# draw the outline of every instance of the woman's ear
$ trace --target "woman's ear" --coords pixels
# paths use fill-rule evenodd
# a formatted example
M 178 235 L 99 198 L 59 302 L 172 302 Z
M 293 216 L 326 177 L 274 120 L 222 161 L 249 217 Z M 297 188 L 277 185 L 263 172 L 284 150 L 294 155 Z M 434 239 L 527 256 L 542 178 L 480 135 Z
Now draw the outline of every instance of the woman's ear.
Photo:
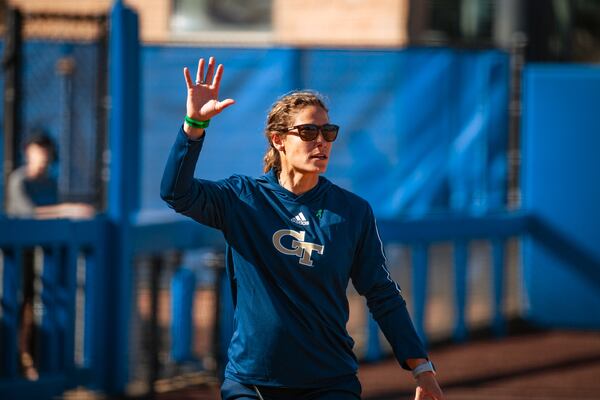
M 283 135 L 281 135 L 277 133 L 272 133 L 271 136 L 271 142 L 273 147 L 277 150 L 281 152 L 283 152 L 285 149 Z

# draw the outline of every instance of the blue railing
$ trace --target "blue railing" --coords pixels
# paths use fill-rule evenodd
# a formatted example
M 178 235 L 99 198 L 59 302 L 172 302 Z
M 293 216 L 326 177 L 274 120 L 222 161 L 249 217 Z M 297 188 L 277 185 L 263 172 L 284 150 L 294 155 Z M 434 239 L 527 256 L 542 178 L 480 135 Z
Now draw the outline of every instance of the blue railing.
M 505 277 L 505 249 L 507 240 L 526 235 L 534 220 L 531 216 L 519 213 L 499 213 L 482 216 L 472 216 L 448 215 L 436 217 L 428 217 L 412 220 L 379 220 L 378 224 L 381 237 L 385 244 L 394 243 L 404 244 L 410 248 L 412 256 L 412 316 L 415 327 L 422 340 L 427 343 L 428 335 L 425 329 L 426 308 L 429 298 L 427 285 L 429 265 L 429 247 L 439 242 L 453 242 L 454 296 L 454 315 L 452 339 L 459 342 L 468 339 L 468 326 L 466 320 L 467 299 L 468 295 L 467 284 L 467 267 L 469 242 L 477 240 L 489 240 L 492 245 L 492 305 L 492 331 L 499 336 L 505 333 L 506 317 L 503 313 L 504 294 L 506 290 Z M 369 361 L 375 361 L 385 357 L 380 341 L 380 332 L 378 326 L 366 308 L 367 315 L 365 329 L 366 342 L 362 359 Z M 222 316 L 221 343 L 227 343 L 232 332 L 228 323 L 233 318 L 229 316 Z M 229 289 L 227 285 L 222 285 L 221 290 L 226 292 L 222 298 L 227 298 Z M 232 308 L 222 304 L 222 311 L 232 313 Z
M 114 295 L 113 280 L 116 274 L 112 267 L 115 244 L 110 222 L 102 216 L 90 221 L 0 219 L 0 398 L 48 398 L 72 387 L 84 385 L 102 389 L 111 361 L 107 355 L 110 351 L 110 338 L 121 333 L 112 331 L 107 321 L 107 314 L 111 312 L 107 299 Z M 133 255 L 146 253 L 157 254 L 174 249 L 187 249 L 221 243 L 218 232 L 187 221 L 156 224 L 140 224 L 131 230 Z M 24 251 L 35 251 L 37 255 L 36 302 L 37 351 L 35 359 L 41 377 L 33 383 L 21 376 L 18 345 L 21 316 Z M 122 308 L 129 309 L 129 304 L 122 304 Z
M 476 240 L 487 240 L 491 242 L 492 250 L 492 297 L 492 328 L 494 333 L 499 336 L 505 333 L 505 317 L 503 313 L 503 306 L 505 289 L 505 247 L 508 239 L 526 235 L 532 222 L 532 217 L 519 213 L 499 213 L 482 216 L 455 215 L 423 218 L 403 221 L 385 220 L 378 221 L 380 233 L 385 243 L 401 243 L 410 247 L 412 256 L 412 316 L 415 327 L 422 339 L 427 343 L 427 334 L 425 330 L 426 310 L 428 294 L 429 247 L 438 242 L 451 242 L 453 246 L 454 303 L 453 338 L 457 342 L 467 339 L 468 329 L 466 320 L 467 298 L 467 268 L 469 242 Z M 369 318 L 369 332 L 365 358 L 372 361 L 381 357 L 377 325 Z
M 0 220 L 2 260 L 1 324 L 2 330 L 0 393 L 3 399 L 14 393 L 44 396 L 55 394 L 75 385 L 98 386 L 98 377 L 111 368 L 110 361 L 103 357 L 111 343 L 103 338 L 121 334 L 105 325 L 107 310 L 104 306 L 104 299 L 112 295 L 111 272 L 108 245 L 112 237 L 109 222 L 101 218 L 86 222 L 17 220 Z M 470 240 L 489 239 L 493 247 L 493 325 L 495 333 L 502 334 L 504 327 L 502 308 L 504 288 L 504 248 L 506 239 L 525 235 L 531 223 L 531 217 L 519 214 L 500 214 L 478 217 L 433 217 L 410 221 L 383 220 L 378 222 L 382 239 L 386 242 L 402 243 L 411 247 L 413 260 L 412 289 L 413 319 L 418 332 L 426 339 L 424 324 L 427 298 L 428 247 L 436 242 L 450 241 L 454 243 L 454 281 L 455 300 L 454 339 L 465 340 L 468 328 L 465 319 L 467 289 L 467 251 Z M 40 340 L 40 380 L 34 383 L 19 378 L 17 346 L 20 273 L 18 269 L 22 249 L 37 247 L 44 254 L 43 263 L 41 299 L 43 312 Z M 182 250 L 210 246 L 223 246 L 222 236 L 217 232 L 186 219 L 173 222 L 137 224 L 131 229 L 133 254 L 159 254 L 176 249 Z M 382 356 L 376 325 L 370 321 L 366 326 L 368 340 L 364 358 L 373 360 Z M 85 278 L 83 287 L 85 302 L 84 315 L 76 315 L 76 302 L 78 284 L 78 266 L 85 265 Z M 83 321 L 83 354 L 77 362 L 75 353 L 77 321 Z M 226 326 L 222 326 L 222 336 L 230 334 Z
M 34 220 L 0 219 L 0 291 L 0 344 L 0 398 L 42 398 L 51 393 L 59 393 L 69 387 L 90 382 L 94 367 L 102 357 L 101 346 L 103 323 L 101 305 L 105 275 L 106 220 L 100 219 L 77 222 L 65 220 Z M 18 342 L 21 304 L 22 267 L 24 262 L 34 262 L 39 273 L 36 283 L 38 296 L 36 302 L 38 334 L 38 352 L 37 362 L 41 378 L 34 385 L 20 377 L 19 366 Z M 34 261 L 23 261 L 24 251 L 35 251 Z M 83 339 L 76 344 L 76 330 Z M 77 303 L 85 305 L 83 309 L 77 309 Z

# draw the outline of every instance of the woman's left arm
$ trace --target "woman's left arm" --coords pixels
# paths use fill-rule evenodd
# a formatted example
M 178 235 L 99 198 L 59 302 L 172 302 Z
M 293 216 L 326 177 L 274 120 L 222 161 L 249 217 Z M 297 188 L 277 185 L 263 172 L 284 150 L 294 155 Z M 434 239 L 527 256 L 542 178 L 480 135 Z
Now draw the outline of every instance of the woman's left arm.
M 393 350 L 395 357 L 403 368 L 411 370 L 418 365 L 428 361 L 425 349 L 415 330 L 399 287 L 390 275 L 383 249 L 383 244 L 379 236 L 374 215 L 372 209 L 368 206 L 356 251 L 351 272 L 351 278 L 355 287 L 360 294 L 366 297 L 369 310 L 377 322 Z M 417 391 L 416 400 L 431 398 L 437 400 L 444 398 L 433 373 L 424 372 L 416 376 L 417 384 Z M 430 397 L 423 397 L 425 393 Z

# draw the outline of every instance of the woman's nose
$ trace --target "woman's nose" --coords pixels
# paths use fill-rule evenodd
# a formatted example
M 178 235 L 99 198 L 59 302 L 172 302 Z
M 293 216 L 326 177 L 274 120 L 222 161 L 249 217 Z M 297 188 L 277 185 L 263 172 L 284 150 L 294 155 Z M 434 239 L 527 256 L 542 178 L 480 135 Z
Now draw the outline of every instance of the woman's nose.
M 316 138 L 315 137 L 315 142 L 320 145 L 322 145 L 325 141 L 323 134 L 321 130 L 319 130 L 319 132 Z

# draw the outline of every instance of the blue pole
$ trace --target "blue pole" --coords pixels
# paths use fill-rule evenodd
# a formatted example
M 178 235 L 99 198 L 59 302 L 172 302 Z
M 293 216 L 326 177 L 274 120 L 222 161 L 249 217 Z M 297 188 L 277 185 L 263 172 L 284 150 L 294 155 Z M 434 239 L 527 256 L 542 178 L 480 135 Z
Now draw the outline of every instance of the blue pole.
M 415 328 L 424 344 L 427 345 L 427 340 L 425 330 L 425 312 L 427 292 L 428 246 L 426 243 L 418 243 L 412 246 L 412 257 L 413 273 L 412 277 L 413 305 L 413 315 Z
M 64 272 L 65 280 L 61 286 L 61 292 L 62 314 L 60 319 L 61 327 L 64 333 L 64 345 L 62 351 L 62 363 L 61 368 L 70 372 L 74 371 L 76 315 L 76 302 L 77 280 L 77 267 L 78 249 L 75 244 L 71 243 L 66 249 L 64 265 L 66 271 Z
M 185 266 L 179 266 L 173 275 L 171 282 L 171 313 L 172 317 L 171 326 L 171 337 L 173 338 L 171 346 L 171 358 L 177 363 L 183 363 L 195 360 L 193 349 L 194 322 L 193 320 L 194 298 L 196 286 L 196 274 Z
M 132 279 L 133 261 L 131 216 L 139 207 L 139 172 L 141 120 L 140 113 L 140 82 L 138 20 L 137 15 L 119 1 L 115 1 L 111 14 L 111 20 L 109 44 L 109 91 L 111 102 L 109 117 L 110 173 L 107 215 L 110 222 L 109 235 L 111 243 L 108 270 L 110 285 L 106 285 L 106 293 L 102 293 L 108 301 L 105 307 L 107 314 L 107 321 L 103 344 L 106 352 L 106 366 L 99 366 L 108 372 L 102 386 L 108 394 L 122 394 L 128 381 L 129 324 L 132 308 Z
M 39 367 L 40 373 L 49 373 L 58 371 L 58 359 L 60 352 L 58 325 L 57 317 L 59 305 L 57 300 L 58 288 L 58 269 L 60 266 L 58 251 L 57 247 L 43 248 L 43 255 L 42 288 L 41 297 L 43 310 L 40 330 L 41 342 L 45 345 L 41 346 L 40 353 Z M 38 261 L 37 249 L 34 258 L 36 265 Z
M 17 334 L 18 336 L 19 310 L 18 294 L 21 283 L 18 269 L 22 264 L 22 249 L 18 247 L 10 249 L 3 249 L 3 270 L 0 271 L 0 285 L 2 285 L 0 324 L 0 342 L 2 345 L 0 348 L 0 377 L 5 378 L 15 378 L 17 375 L 18 345 Z
M 108 293 L 109 277 L 106 271 L 110 259 L 108 239 L 104 239 L 98 246 L 87 250 L 85 254 L 85 268 L 83 281 L 85 297 L 84 322 L 83 367 L 90 369 L 93 380 L 92 387 L 100 389 L 104 389 L 110 373 L 107 368 L 109 356 L 106 346 L 110 345 L 105 337 L 108 331 L 109 317 L 106 303 L 107 299 L 105 293 Z M 100 237 L 108 238 L 110 226 L 105 226 L 101 231 Z
M 496 336 L 503 336 L 507 330 L 503 313 L 504 281 L 505 246 L 505 243 L 503 239 L 494 239 L 492 242 L 493 264 L 493 303 L 492 307 L 493 313 L 493 331 Z
M 466 319 L 465 317 L 466 313 L 467 273 L 467 243 L 463 240 L 457 240 L 454 244 L 455 294 L 455 310 L 454 333 L 454 339 L 459 342 L 464 341 L 467 337 Z

